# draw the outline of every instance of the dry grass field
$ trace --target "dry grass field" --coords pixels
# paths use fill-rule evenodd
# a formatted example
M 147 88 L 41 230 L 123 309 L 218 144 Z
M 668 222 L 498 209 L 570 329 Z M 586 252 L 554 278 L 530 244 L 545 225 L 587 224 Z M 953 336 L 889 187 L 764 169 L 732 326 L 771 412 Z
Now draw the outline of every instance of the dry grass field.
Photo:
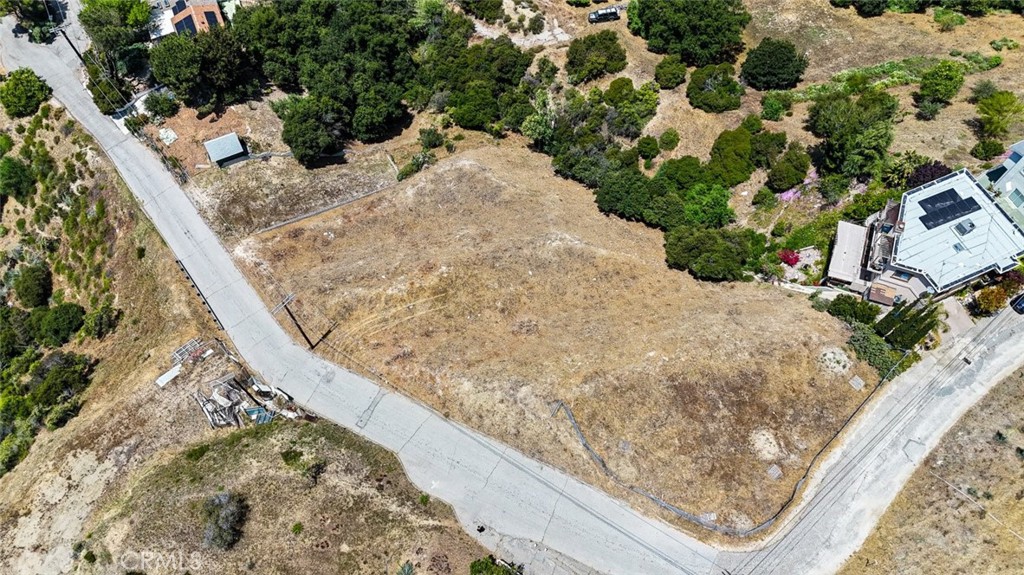
M 83 182 L 106 200 L 106 212 L 113 229 L 107 238 L 108 260 L 103 273 L 109 273 L 116 306 L 125 312 L 116 331 L 99 342 L 88 338 L 70 347 L 99 360 L 81 412 L 61 429 L 40 432 L 24 460 L 0 479 L 0 573 L 125 573 L 117 559 L 141 551 L 167 551 L 167 544 L 131 538 L 137 527 L 116 522 L 117 513 L 127 513 L 138 524 L 158 526 L 144 508 L 132 508 L 126 495 L 162 497 L 166 492 L 147 490 L 152 472 L 198 442 L 223 440 L 227 432 L 213 432 L 190 395 L 198 385 L 237 368 L 219 355 L 186 370 L 163 390 L 152 383 L 170 364 L 170 352 L 193 336 L 208 340 L 216 335 L 215 327 L 174 262 L 174 258 L 115 174 L 108 160 L 92 146 L 86 157 Z M 326 481 L 309 501 L 330 504 L 331 513 L 314 512 L 312 507 L 292 506 L 289 517 L 308 526 L 308 538 L 291 538 L 290 525 L 278 532 L 276 518 L 255 512 L 242 544 L 245 558 L 258 563 L 262 572 L 316 572 L 321 566 L 346 565 L 345 573 L 379 573 L 384 564 L 378 557 L 387 550 L 395 568 L 405 559 L 423 564 L 420 573 L 462 572 L 468 558 L 485 552 L 460 531 L 450 510 L 438 502 L 405 511 L 411 490 L 392 457 L 325 424 L 315 425 L 317 439 L 308 450 L 311 455 L 325 453 L 330 474 L 343 484 Z M 255 443 L 249 446 L 252 456 L 206 475 L 214 485 L 248 486 L 253 470 L 245 467 L 262 449 Z M 10 228 L 0 247 L 9 251 L 17 240 L 14 221 L 18 218 L 32 219 L 32 209 L 7 200 L 3 223 Z M 365 514 L 353 520 L 384 527 L 387 538 L 375 531 L 346 529 L 339 539 L 336 517 L 363 509 Z M 301 484 L 275 484 L 275 497 L 306 500 L 309 490 Z M 160 518 L 185 525 L 192 517 L 173 507 L 188 497 L 161 501 L 168 508 Z M 66 136 L 50 149 L 58 165 L 75 152 Z M 94 565 L 74 556 L 74 545 L 84 541 L 98 559 Z M 305 437 L 305 431 L 282 427 L 274 437 Z M 353 496 L 374 491 L 385 473 L 385 489 L 365 500 Z M 58 109 L 51 116 L 56 127 L 65 124 Z M 51 143 L 55 134 L 43 129 L 37 136 Z M 313 550 L 321 539 L 331 541 L 332 548 Z M 265 457 L 281 457 L 269 441 Z M 222 554 L 208 554 L 207 562 L 226 561 Z M 13 124 L 0 113 L 0 132 Z M 147 573 L 182 572 L 168 568 Z M 227 558 L 236 566 L 240 553 Z M 197 495 L 209 485 L 195 485 Z M 296 554 L 296 546 L 310 551 Z M 58 276 L 57 288 L 66 287 Z
M 859 552 L 847 561 L 841 575 L 877 575 L 893 573 L 924 575 L 937 573 L 981 575 L 1019 573 L 1024 550 L 1024 472 L 1024 370 L 999 384 L 950 430 L 911 478 Z
M 835 376 L 819 366 L 818 357 L 827 349 L 843 346 L 847 333 L 837 320 L 812 310 L 805 298 L 761 284 L 708 285 L 666 268 L 659 232 L 598 213 L 590 191 L 551 174 L 547 159 L 511 139 L 494 146 L 464 152 L 391 189 L 317 217 L 239 242 L 234 254 L 265 292 L 268 303 L 293 292 L 306 331 L 317 336 L 338 321 L 329 339 L 324 353 L 344 364 L 376 369 L 394 385 L 453 417 L 591 481 L 602 481 L 563 416 L 551 417 L 554 401 L 567 402 L 594 446 L 623 479 L 694 512 L 715 512 L 724 523 L 743 527 L 766 519 L 781 505 L 808 459 L 863 396 L 846 383 L 856 373 L 870 381 L 869 371 L 858 364 Z M 786 476 L 775 482 L 766 473 L 771 464 L 779 464 Z

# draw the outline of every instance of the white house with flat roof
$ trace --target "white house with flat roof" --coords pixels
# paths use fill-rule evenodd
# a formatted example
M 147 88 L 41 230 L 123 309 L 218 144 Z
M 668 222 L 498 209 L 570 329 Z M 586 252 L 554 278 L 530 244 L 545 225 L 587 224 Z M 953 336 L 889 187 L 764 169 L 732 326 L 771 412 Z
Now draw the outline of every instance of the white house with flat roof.
M 904 193 L 899 204 L 893 202 L 868 220 L 863 244 L 869 255 L 856 258 L 856 245 L 861 242 L 859 233 L 853 234 L 853 224 L 840 222 L 828 272 L 830 282 L 845 285 L 873 301 L 888 305 L 899 299 L 913 300 L 926 295 L 945 295 L 986 274 L 1006 272 L 1015 268 L 1024 254 L 1024 141 L 1013 146 L 1010 156 L 1002 165 L 987 172 L 979 182 L 967 169 L 954 172 Z M 863 282 L 853 282 L 853 258 L 868 264 L 857 269 Z

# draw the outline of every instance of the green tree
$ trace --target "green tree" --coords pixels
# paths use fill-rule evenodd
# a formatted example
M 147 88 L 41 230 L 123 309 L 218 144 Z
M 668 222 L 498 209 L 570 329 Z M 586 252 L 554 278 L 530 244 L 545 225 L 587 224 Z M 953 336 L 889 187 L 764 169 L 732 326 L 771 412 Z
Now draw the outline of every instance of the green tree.
M 640 0 L 628 12 L 631 30 L 647 40 L 648 48 L 654 53 L 675 54 L 689 65 L 702 66 L 734 61 L 743 48 L 741 33 L 751 18 L 740 0 Z M 636 25 L 632 25 L 635 11 Z
M 145 100 L 144 105 L 147 111 L 151 114 L 155 116 L 166 118 L 173 116 L 177 113 L 180 108 L 180 103 L 171 95 L 164 92 L 153 91 Z
M 17 158 L 6 156 L 0 159 L 0 197 L 14 197 L 20 204 L 25 204 L 28 198 L 34 194 L 36 189 L 36 179 L 29 164 Z
M 813 134 L 823 140 L 818 147 L 822 160 L 819 168 L 828 173 L 840 173 L 853 177 L 867 175 L 884 160 L 893 138 L 892 126 L 894 117 L 899 108 L 898 99 L 880 90 L 869 89 L 858 96 L 856 100 L 845 94 L 833 94 L 818 99 L 811 107 L 808 114 L 807 127 Z
M 678 131 L 674 128 L 669 128 L 659 136 L 658 144 L 662 151 L 669 151 L 674 149 L 678 146 L 680 139 Z
M 42 344 L 52 347 L 58 347 L 69 341 L 74 334 L 83 326 L 85 313 L 84 309 L 78 304 L 65 302 L 50 308 L 40 323 L 37 338 Z
M 801 183 L 805 178 L 810 167 L 810 159 L 803 146 L 796 142 L 792 142 L 781 157 L 773 165 L 768 175 L 767 186 L 775 192 L 782 192 L 790 189 Z
M 735 130 L 727 130 L 722 132 L 713 144 L 710 158 L 705 168 L 711 181 L 726 187 L 733 187 L 749 179 L 755 168 L 752 158 L 752 137 L 748 131 L 740 127 Z
M 853 296 L 844 294 L 840 294 L 830 302 L 825 311 L 831 315 L 845 321 L 850 324 L 858 323 L 866 325 L 873 325 L 877 316 L 880 312 L 880 307 L 876 305 Z
M 14 281 L 14 290 L 22 304 L 28 308 L 34 308 L 46 305 L 52 293 L 52 278 L 50 269 L 43 263 L 33 265 L 23 266 Z
M 502 0 L 457 0 L 457 3 L 462 9 L 480 19 L 492 24 L 506 16 L 502 6 Z
M 709 112 L 718 113 L 739 108 L 744 90 L 734 79 L 734 70 L 731 64 L 724 64 L 707 66 L 694 71 L 687 86 L 686 93 L 688 100 L 693 107 Z
M 713 281 L 735 281 L 743 278 L 745 266 L 763 253 L 765 237 L 746 229 L 741 230 L 707 229 L 680 227 L 665 233 L 666 260 L 669 266 L 678 269 L 689 271 L 695 278 Z
M 277 110 L 283 121 L 282 140 L 288 145 L 297 161 L 306 166 L 311 165 L 324 155 L 339 151 L 345 139 L 346 133 L 342 127 L 345 123 L 341 111 L 325 99 L 309 96 L 302 98 L 293 98 L 286 104 L 279 106 Z
M 8 74 L 0 86 L 0 103 L 9 117 L 16 118 L 30 116 L 37 112 L 41 104 L 49 98 L 52 92 L 49 86 L 29 68 L 19 68 Z
M 1002 286 L 997 285 L 984 288 L 975 293 L 976 308 L 982 315 L 990 315 L 997 312 L 1005 306 L 1008 298 L 1006 291 Z
M 800 80 L 808 64 L 807 59 L 803 56 L 797 53 L 795 46 L 789 41 L 764 38 L 758 46 L 749 52 L 741 68 L 740 76 L 750 86 L 759 90 L 777 90 L 794 88 Z
M 164 38 L 150 51 L 150 62 L 154 76 L 158 81 L 166 85 L 180 98 L 186 99 L 186 103 L 193 103 L 201 82 L 200 78 L 203 59 L 197 44 L 191 36 L 174 34 Z
M 687 67 L 678 54 L 668 54 L 656 65 L 655 72 L 655 80 L 662 89 L 672 89 L 684 83 L 686 78 Z
M 984 138 L 991 139 L 1000 139 L 1006 137 L 1013 123 L 1020 122 L 1024 116 L 1024 105 L 1014 93 L 1000 90 L 981 100 L 977 104 L 981 132 Z
M 565 68 L 570 83 L 577 84 L 599 78 L 607 74 L 616 73 L 625 69 L 627 63 L 625 50 L 620 46 L 616 32 L 609 30 L 605 30 L 600 32 L 572 40 L 568 49 L 567 58 Z
M 751 154 L 750 158 L 755 167 L 768 170 L 772 168 L 776 160 L 786 149 L 787 141 L 787 137 L 785 132 L 762 131 L 751 136 Z
M 79 15 L 79 20 L 105 64 L 105 72 L 112 76 L 119 76 L 119 64 L 125 65 L 124 57 L 129 53 L 128 48 L 136 43 L 148 41 L 148 30 L 150 22 L 150 6 L 143 0 L 84 0 Z

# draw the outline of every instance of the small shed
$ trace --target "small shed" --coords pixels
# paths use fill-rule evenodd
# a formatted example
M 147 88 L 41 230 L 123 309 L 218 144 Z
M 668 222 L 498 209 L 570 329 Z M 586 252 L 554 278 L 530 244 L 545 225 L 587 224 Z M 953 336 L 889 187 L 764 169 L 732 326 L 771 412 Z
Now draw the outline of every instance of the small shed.
M 247 151 L 236 133 L 232 132 L 203 143 L 211 161 L 219 167 L 223 167 L 248 155 Z

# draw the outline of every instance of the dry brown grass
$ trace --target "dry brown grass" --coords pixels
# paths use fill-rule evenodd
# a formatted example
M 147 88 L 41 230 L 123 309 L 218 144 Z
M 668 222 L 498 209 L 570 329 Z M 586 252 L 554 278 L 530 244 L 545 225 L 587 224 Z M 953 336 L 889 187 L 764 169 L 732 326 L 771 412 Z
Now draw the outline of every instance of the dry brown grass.
M 859 552 L 848 561 L 841 573 L 845 575 L 866 575 L 896 573 L 911 575 L 940 573 L 963 574 L 1005 574 L 1019 572 L 1024 549 L 1024 542 L 1009 530 L 1024 535 L 1024 476 L 1021 472 L 1024 459 L 1014 451 L 1024 448 L 1024 372 L 1020 371 L 998 385 L 954 426 L 911 478 Z M 977 501 L 985 510 L 968 501 L 967 497 Z M 998 431 L 1006 438 L 1002 441 L 995 438 Z M 967 494 L 958 493 L 943 480 Z
M 786 497 L 802 466 L 861 398 L 845 382 L 852 374 L 829 376 L 817 367 L 816 358 L 825 347 L 843 345 L 847 333 L 836 320 L 812 310 L 803 299 L 757 284 L 704 285 L 666 267 L 659 232 L 599 214 L 589 190 L 551 175 L 547 157 L 527 152 L 513 138 L 493 147 L 464 152 L 397 187 L 310 220 L 242 241 L 236 252 L 271 302 L 293 291 L 308 332 L 322 334 L 331 318 L 340 322 L 328 342 L 383 374 L 396 386 L 457 419 L 543 459 L 605 486 L 562 417 L 551 418 L 552 401 L 563 400 L 573 408 L 585 432 L 618 475 L 685 508 L 716 513 L 729 525 L 748 525 L 772 514 Z M 788 473 L 784 481 L 772 482 L 765 471 L 774 462 Z M 755 436 L 769 436 L 779 447 L 757 450 L 751 445 Z M 870 379 L 862 365 L 855 371 Z
M 112 253 L 107 268 L 112 275 L 116 306 L 125 312 L 118 329 L 102 341 L 87 340 L 72 347 L 100 360 L 79 415 L 58 431 L 40 431 L 26 458 L 0 479 L 0 573 L 99 572 L 120 572 L 107 559 L 126 551 L 143 549 L 126 547 L 117 539 L 95 544 L 98 564 L 72 563 L 72 545 L 87 538 L 88 533 L 106 524 L 108 508 L 119 506 L 129 486 L 147 489 L 147 471 L 198 441 L 222 437 L 225 432 L 213 432 L 189 395 L 199 384 L 236 369 L 222 355 L 187 370 L 162 391 L 152 384 L 155 378 L 170 366 L 170 353 L 185 341 L 197 336 L 209 339 L 217 332 L 175 263 L 173 256 L 116 176 L 108 160 L 94 150 L 89 155 L 89 168 L 95 172 L 86 183 L 107 182 L 102 192 L 114 230 L 109 246 Z M 344 529 L 345 540 L 327 552 L 348 559 L 356 568 L 344 572 L 370 572 L 358 565 L 375 561 L 381 541 L 407 545 L 403 559 L 425 560 L 424 573 L 431 556 L 423 556 L 414 544 L 429 550 L 443 548 L 455 570 L 463 566 L 464 558 L 484 552 L 454 527 L 454 518 L 448 508 L 435 504 L 411 514 L 378 512 L 381 504 L 389 511 L 394 500 L 388 491 L 375 500 L 378 507 L 355 520 L 370 521 L 394 537 L 382 539 L 357 530 Z M 332 473 L 349 481 L 342 489 L 329 482 L 318 494 L 331 505 L 327 514 L 312 513 L 312 506 L 291 508 L 293 515 L 313 532 L 336 530 L 337 521 L 324 527 L 323 520 L 358 511 L 360 502 L 348 496 L 375 486 L 377 478 L 334 467 Z M 256 515 L 245 540 L 248 557 L 267 568 L 289 554 L 275 544 L 291 534 L 274 531 L 276 521 Z M 341 460 L 348 456 L 355 461 L 374 448 L 349 438 L 342 442 L 324 441 L 316 445 Z M 219 483 L 235 486 L 251 477 L 249 469 L 228 468 L 216 478 Z M 304 498 L 308 491 L 297 485 L 269 484 L 280 497 Z M 31 217 L 31 210 L 7 203 L 5 218 Z M 75 148 L 60 144 L 52 151 L 59 165 Z M 409 485 L 398 470 L 388 472 L 389 485 Z M 302 554 L 303 562 L 330 564 L 319 553 Z M 6 248 L 18 239 L 13 231 L 4 239 Z M 136 255 L 136 246 L 145 247 L 146 256 L 140 261 Z M 10 122 L 0 114 L 0 130 L 9 128 Z M 321 425 L 322 433 L 330 439 L 332 431 Z M 345 545 L 351 547 L 347 555 L 337 553 Z M 167 498 L 162 503 L 171 507 L 177 502 Z M 384 564 L 373 562 L 374 573 Z M 373 465 L 388 457 L 377 455 Z

